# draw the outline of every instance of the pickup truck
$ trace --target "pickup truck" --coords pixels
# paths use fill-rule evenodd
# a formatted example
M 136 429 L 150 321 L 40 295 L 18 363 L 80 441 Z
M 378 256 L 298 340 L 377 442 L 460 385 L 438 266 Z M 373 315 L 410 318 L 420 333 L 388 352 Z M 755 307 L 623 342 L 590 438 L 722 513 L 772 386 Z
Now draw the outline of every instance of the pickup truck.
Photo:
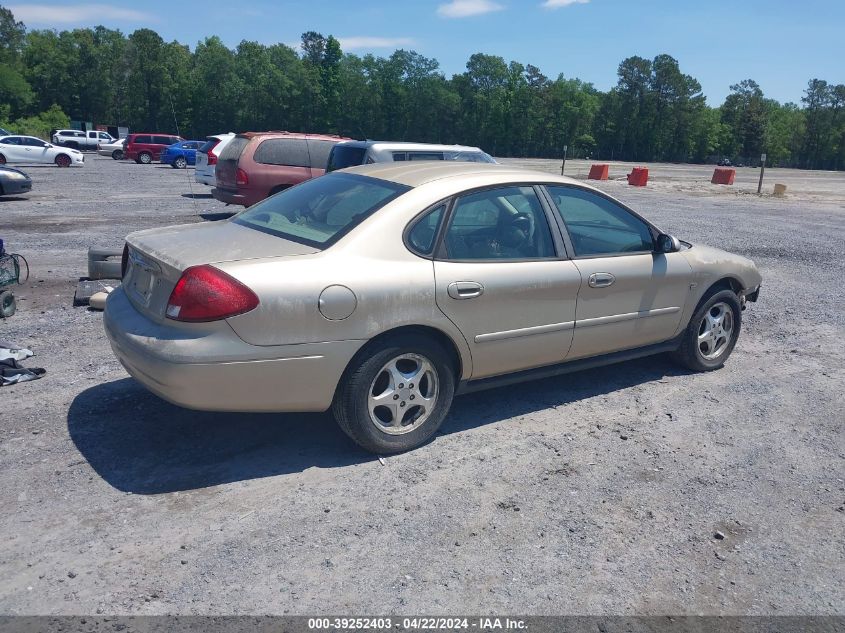
M 86 132 L 79 130 L 56 130 L 52 135 L 52 141 L 54 145 L 62 146 L 82 150 L 96 150 L 99 143 L 111 143 L 117 141 L 111 135 L 104 131 L 91 130 Z

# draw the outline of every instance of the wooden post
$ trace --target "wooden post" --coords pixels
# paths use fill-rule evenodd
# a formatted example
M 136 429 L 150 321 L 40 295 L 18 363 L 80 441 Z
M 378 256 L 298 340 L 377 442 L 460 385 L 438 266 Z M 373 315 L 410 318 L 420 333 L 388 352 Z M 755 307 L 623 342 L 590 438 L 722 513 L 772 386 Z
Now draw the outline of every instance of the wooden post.
M 564 145 L 563 148 L 564 153 L 561 168 L 561 175 L 564 175 L 565 166 L 568 149 L 568 145 Z
M 765 163 L 768 155 L 764 152 L 761 156 L 761 168 L 757 191 L 758 195 L 761 194 L 764 174 L 765 168 Z

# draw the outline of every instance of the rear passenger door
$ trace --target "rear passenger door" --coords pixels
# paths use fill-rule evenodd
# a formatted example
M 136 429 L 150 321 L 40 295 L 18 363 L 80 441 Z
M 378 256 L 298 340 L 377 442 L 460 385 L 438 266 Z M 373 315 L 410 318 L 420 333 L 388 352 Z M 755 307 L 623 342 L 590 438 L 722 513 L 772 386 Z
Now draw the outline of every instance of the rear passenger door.
M 22 138 L 18 136 L 11 136 L 6 138 L 5 138 L 0 146 L 0 151 L 9 163 L 22 162 L 26 162 L 26 153 L 21 144 Z
M 573 263 L 567 259 L 561 243 L 552 232 L 548 215 L 535 186 L 515 185 L 486 189 L 460 196 L 453 203 L 434 263 L 437 306 L 460 329 L 471 349 L 474 379 L 560 362 L 567 356 L 572 339 L 578 290 L 581 283 L 581 275 Z M 409 233 L 412 245 L 415 236 Z

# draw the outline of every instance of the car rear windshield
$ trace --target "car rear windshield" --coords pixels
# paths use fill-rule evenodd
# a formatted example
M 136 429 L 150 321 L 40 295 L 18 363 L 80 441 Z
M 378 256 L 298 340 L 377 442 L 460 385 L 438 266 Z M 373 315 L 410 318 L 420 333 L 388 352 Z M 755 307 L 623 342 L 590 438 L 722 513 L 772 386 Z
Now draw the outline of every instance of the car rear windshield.
M 241 154 L 246 146 L 249 142 L 249 138 L 240 136 L 236 136 L 227 144 L 219 157 L 220 162 L 232 161 L 232 162 L 237 163 Z
M 208 154 L 220 141 L 219 139 L 210 139 L 203 144 L 199 149 L 199 152 Z
M 367 148 L 341 145 L 335 145 L 332 149 L 329 158 L 326 170 L 330 172 L 336 170 L 363 164 Z
M 232 221 L 242 225 L 290 240 L 321 248 L 329 246 L 381 207 L 410 189 L 406 186 L 382 180 L 350 174 L 333 174 L 310 180 L 270 197 L 238 214 Z

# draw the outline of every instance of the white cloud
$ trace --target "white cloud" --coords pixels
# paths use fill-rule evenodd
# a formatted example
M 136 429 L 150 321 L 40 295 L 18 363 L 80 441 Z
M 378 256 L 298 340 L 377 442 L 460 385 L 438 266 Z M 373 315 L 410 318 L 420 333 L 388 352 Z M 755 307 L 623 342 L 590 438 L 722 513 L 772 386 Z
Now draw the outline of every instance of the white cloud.
M 451 18 L 460 18 L 484 14 L 497 11 L 503 10 L 505 7 L 491 0 L 452 0 L 450 3 L 438 5 L 437 14 L 442 17 Z
M 37 4 L 21 4 L 8 6 L 17 20 L 22 21 L 27 24 L 52 25 L 80 24 L 92 22 L 121 21 L 135 22 L 140 21 L 154 21 L 153 16 L 137 10 L 117 7 L 101 4 L 79 4 L 75 5 L 63 4 L 59 5 Z
M 343 51 L 359 49 L 390 48 L 396 48 L 411 45 L 415 42 L 412 38 L 403 38 L 405 37 L 395 38 L 364 36 L 354 36 L 350 37 L 339 37 L 338 40 Z
M 590 0 L 546 0 L 541 6 L 548 9 L 555 9 L 573 5 L 576 4 L 586 4 L 590 2 Z

